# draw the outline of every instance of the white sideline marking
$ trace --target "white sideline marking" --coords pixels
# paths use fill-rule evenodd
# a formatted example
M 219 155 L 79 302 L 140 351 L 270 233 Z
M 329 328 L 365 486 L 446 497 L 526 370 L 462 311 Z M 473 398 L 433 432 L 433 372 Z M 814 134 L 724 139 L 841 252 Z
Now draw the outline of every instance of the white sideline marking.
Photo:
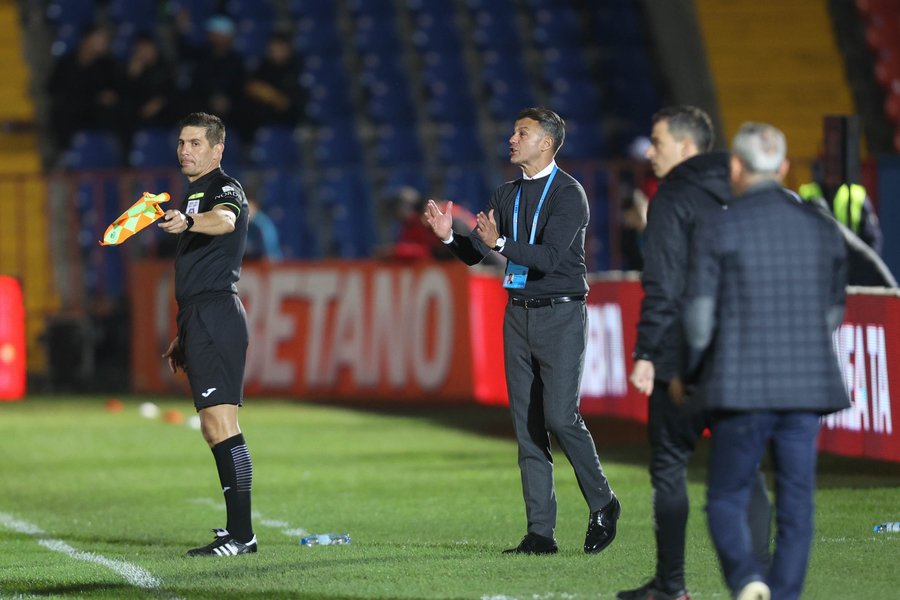
M 120 575 L 129 583 L 134 586 L 150 590 L 155 590 L 161 588 L 161 581 L 143 568 L 121 560 L 110 559 L 101 555 L 79 550 L 60 540 L 49 537 L 43 530 L 33 524 L 4 513 L 0 512 L 0 524 L 16 532 L 34 537 L 39 544 L 51 550 L 65 554 L 72 558 L 98 564 L 106 567 Z M 19 595 L 12 598 L 33 598 L 37 596 L 23 596 Z
M 263 515 L 258 511 L 253 510 L 251 514 L 252 518 L 260 525 L 266 527 L 280 530 L 281 533 L 290 537 L 304 537 L 310 534 L 308 531 L 301 527 L 293 527 L 288 523 L 284 521 L 268 519 L 263 518 Z M 206 505 L 219 510 L 225 510 L 226 508 L 224 501 L 218 501 L 208 498 L 195 498 L 187 500 L 192 503 Z

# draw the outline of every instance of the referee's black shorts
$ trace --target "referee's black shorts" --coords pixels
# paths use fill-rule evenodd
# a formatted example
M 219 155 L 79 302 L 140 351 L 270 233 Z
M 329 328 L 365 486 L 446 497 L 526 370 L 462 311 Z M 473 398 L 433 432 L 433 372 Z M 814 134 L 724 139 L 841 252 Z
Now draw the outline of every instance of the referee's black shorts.
M 201 300 L 180 308 L 176 319 L 181 348 L 184 354 L 187 374 L 197 411 L 214 405 L 227 404 L 242 405 L 244 371 L 249 340 L 248 324 L 245 310 L 237 295 L 224 295 Z

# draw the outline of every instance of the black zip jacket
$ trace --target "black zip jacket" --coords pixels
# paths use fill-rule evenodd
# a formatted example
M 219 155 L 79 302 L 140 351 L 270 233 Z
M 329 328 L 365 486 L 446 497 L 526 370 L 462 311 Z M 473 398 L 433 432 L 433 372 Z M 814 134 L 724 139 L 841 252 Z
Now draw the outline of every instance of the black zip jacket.
M 669 172 L 650 203 L 644 250 L 645 267 L 642 276 L 642 284 L 645 294 L 642 305 L 634 358 L 653 361 L 656 379 L 668 382 L 680 369 L 683 331 L 680 322 L 683 305 L 683 295 L 693 235 L 696 226 L 706 213 L 725 209 L 733 199 L 729 176 L 729 154 L 725 152 L 712 152 L 695 156 L 679 164 Z

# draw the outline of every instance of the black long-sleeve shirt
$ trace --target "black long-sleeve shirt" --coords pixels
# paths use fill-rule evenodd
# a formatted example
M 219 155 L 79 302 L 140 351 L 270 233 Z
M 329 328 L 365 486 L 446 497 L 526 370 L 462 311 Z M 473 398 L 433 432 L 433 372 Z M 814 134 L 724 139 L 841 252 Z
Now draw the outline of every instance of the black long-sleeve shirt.
M 584 243 L 589 216 L 588 202 L 582 187 L 572 176 L 559 169 L 550 187 L 539 215 L 534 244 L 529 244 L 534 216 L 549 176 L 528 180 L 520 179 L 503 184 L 494 193 L 485 211 L 487 215 L 493 210 L 499 234 L 507 238 L 502 254 L 514 263 L 529 268 L 526 286 L 521 289 L 508 289 L 510 296 L 529 299 L 585 295 L 587 290 Z M 451 252 L 466 264 L 473 265 L 482 261 L 491 251 L 474 232 L 468 236 L 455 234 L 452 242 L 448 245 Z M 520 184 L 522 188 L 520 203 L 517 240 L 513 240 L 513 223 L 515 200 Z

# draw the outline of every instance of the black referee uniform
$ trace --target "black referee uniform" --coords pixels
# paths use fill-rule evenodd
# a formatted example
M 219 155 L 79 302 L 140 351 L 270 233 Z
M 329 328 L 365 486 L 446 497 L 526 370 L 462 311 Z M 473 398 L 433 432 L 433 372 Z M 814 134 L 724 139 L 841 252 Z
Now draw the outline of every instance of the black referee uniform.
M 240 184 L 218 168 L 191 183 L 181 207 L 183 214 L 190 215 L 210 211 L 219 206 L 225 206 L 236 213 L 235 230 L 226 235 L 210 236 L 188 230 L 178 236 L 175 265 L 175 293 L 178 306 L 177 325 L 180 345 L 185 357 L 189 382 L 197 410 L 220 404 L 242 405 L 243 381 L 249 333 L 245 310 L 237 295 L 236 283 L 240 277 L 241 264 L 247 237 L 249 214 L 247 199 Z
M 529 533 L 517 551 L 539 553 L 557 548 L 554 539 L 557 511 L 550 440 L 551 432 L 572 465 L 582 492 L 592 514 L 584 551 L 599 552 L 613 540 L 620 506 L 603 472 L 591 434 L 579 414 L 581 380 L 587 341 L 585 238 L 590 211 L 584 189 L 573 177 L 556 167 L 554 162 L 534 178 L 524 178 L 504 184 L 494 192 L 485 213 L 493 210 L 499 234 L 507 237 L 502 253 L 514 264 L 529 268 L 523 289 L 507 288 L 510 296 L 503 323 L 504 354 L 509 401 L 519 448 L 519 460 Z M 492 252 L 476 234 L 465 236 L 455 234 L 448 246 L 452 253 L 468 265 L 477 264 Z M 521 188 L 518 219 L 515 218 L 516 195 Z M 540 203 L 536 229 L 532 225 Z M 534 228 L 534 243 L 529 243 Z M 517 220 L 517 234 L 512 233 Z

